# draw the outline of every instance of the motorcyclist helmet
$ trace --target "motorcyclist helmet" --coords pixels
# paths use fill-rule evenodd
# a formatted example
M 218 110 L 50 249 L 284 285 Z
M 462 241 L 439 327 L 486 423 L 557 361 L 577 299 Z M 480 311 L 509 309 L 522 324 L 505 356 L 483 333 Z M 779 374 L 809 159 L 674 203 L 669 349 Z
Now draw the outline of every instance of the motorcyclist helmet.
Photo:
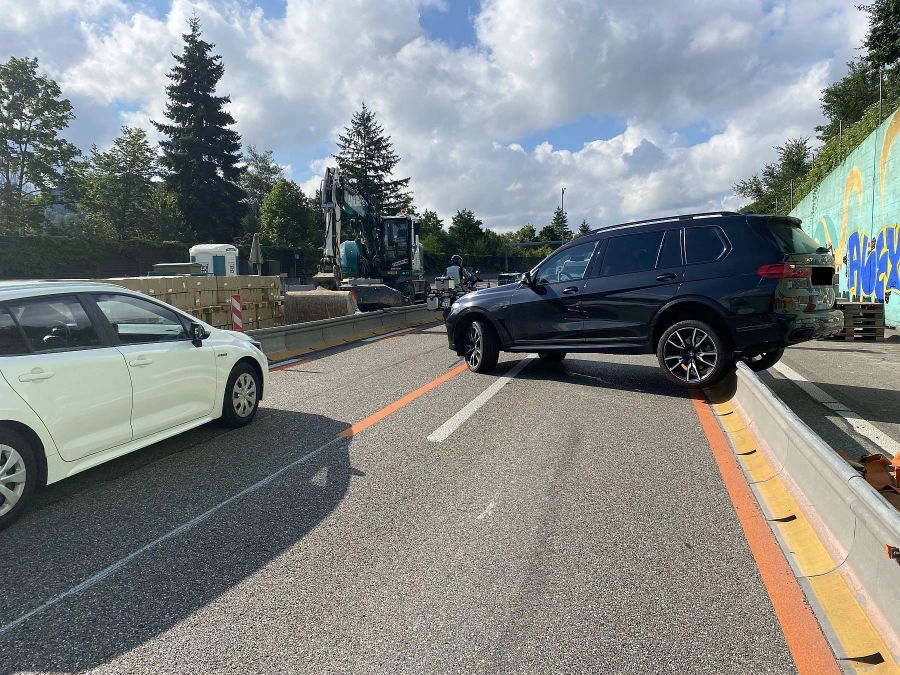
M 463 261 L 460 255 L 456 254 L 451 257 L 450 261 L 451 265 L 456 265 L 462 267 Z

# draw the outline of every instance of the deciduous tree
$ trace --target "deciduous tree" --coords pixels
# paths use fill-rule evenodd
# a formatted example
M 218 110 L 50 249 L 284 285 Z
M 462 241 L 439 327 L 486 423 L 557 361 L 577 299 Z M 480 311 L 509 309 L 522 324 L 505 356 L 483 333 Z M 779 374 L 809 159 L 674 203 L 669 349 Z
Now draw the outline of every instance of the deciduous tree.
M 244 172 L 240 180 L 240 184 L 245 193 L 248 207 L 245 217 L 245 232 L 257 232 L 261 206 L 264 199 L 272 190 L 278 181 L 284 178 L 283 170 L 273 159 L 273 150 L 268 150 L 261 152 L 253 144 L 246 147 Z
M 0 67 L 0 225 L 5 232 L 25 234 L 27 221 L 35 219 L 27 212 L 38 195 L 48 196 L 59 184 L 64 168 L 79 153 L 73 145 L 58 135 L 74 117 L 70 100 L 61 97 L 61 91 L 56 82 L 38 73 L 38 59 L 12 57 Z
M 482 220 L 477 219 L 472 211 L 468 209 L 460 209 L 453 217 L 448 232 L 450 254 L 474 253 L 477 246 L 484 235 Z
M 78 208 L 91 224 L 94 231 L 122 239 L 130 237 L 155 236 L 159 234 L 154 226 L 150 203 L 155 191 L 153 181 L 159 174 L 157 156 L 143 129 L 124 126 L 121 134 L 107 151 L 100 151 L 96 145 L 92 147 L 89 160 L 83 173 Z
M 265 243 L 283 248 L 296 248 L 301 246 L 307 236 L 309 212 L 306 198 L 298 185 L 292 181 L 280 179 L 263 200 L 260 211 L 260 227 Z

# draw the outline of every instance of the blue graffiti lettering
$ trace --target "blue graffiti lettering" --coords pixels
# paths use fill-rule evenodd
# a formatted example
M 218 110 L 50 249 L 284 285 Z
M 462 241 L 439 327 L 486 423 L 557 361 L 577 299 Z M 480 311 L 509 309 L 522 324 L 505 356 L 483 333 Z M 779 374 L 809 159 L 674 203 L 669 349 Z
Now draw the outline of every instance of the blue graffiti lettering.
M 877 301 L 884 301 L 892 291 L 900 291 L 900 226 L 891 225 L 879 232 L 874 242 L 865 234 L 858 232 L 851 233 L 847 241 L 847 288 L 852 299 L 874 296 Z

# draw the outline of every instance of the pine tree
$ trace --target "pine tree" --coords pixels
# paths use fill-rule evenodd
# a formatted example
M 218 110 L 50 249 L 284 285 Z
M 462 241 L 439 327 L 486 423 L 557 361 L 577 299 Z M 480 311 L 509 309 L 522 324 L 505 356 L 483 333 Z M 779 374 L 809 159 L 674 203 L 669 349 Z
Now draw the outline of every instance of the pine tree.
M 239 134 L 228 128 L 236 122 L 225 109 L 231 97 L 215 95 L 215 89 L 224 72 L 221 56 L 211 54 L 214 45 L 202 40 L 199 19 L 195 16 L 189 22 L 190 32 L 183 35 L 185 45 L 181 55 L 173 55 L 177 65 L 167 74 L 172 83 L 167 86 L 166 116 L 171 124 L 153 122 L 157 129 L 169 138 L 160 142 L 163 152 L 162 164 L 169 170 L 165 177 L 167 184 L 175 194 L 181 211 L 189 228 L 195 231 L 199 241 L 231 242 L 240 229 L 241 219 L 246 209 L 243 190 L 237 185 L 242 173 Z
M 567 216 L 560 206 L 555 209 L 551 225 L 556 233 L 557 238 L 564 242 L 570 240 L 572 237 L 572 233 L 569 229 Z
M 376 119 L 376 115 L 363 103 L 360 111 L 353 115 L 350 124 L 338 138 L 339 153 L 335 156 L 340 172 L 354 183 L 381 215 L 393 215 L 412 208 L 412 198 L 408 190 L 410 178 L 393 179 L 393 172 L 400 159 L 394 150 L 390 137 L 385 134 L 383 127 Z
M 583 236 L 591 232 L 590 227 L 584 218 L 578 228 L 578 236 Z

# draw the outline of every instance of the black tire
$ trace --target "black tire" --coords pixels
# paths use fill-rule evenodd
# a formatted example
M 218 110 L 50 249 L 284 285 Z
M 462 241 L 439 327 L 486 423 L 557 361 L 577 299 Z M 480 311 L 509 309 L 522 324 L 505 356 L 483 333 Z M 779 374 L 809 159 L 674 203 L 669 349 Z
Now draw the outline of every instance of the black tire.
M 746 359 L 746 363 L 750 369 L 756 372 L 760 372 L 768 369 L 775 365 L 783 356 L 785 349 L 783 346 L 774 350 L 757 355 Z
M 31 445 L 21 434 L 9 429 L 0 429 L 0 484 L 8 491 L 14 494 L 16 501 L 9 507 L 11 498 L 0 492 L 0 530 L 7 527 L 20 517 L 36 486 L 39 478 L 38 464 L 35 452 Z M 24 470 L 24 481 L 18 480 Z
M 401 293 L 401 302 L 403 306 L 407 306 L 413 304 L 415 300 L 415 293 L 413 285 L 408 282 L 402 282 L 397 286 L 397 290 Z
M 492 326 L 481 320 L 475 320 L 466 326 L 463 338 L 465 360 L 470 371 L 478 373 L 491 373 L 496 366 L 499 356 L 499 340 Z
M 721 380 L 733 365 L 733 358 L 731 349 L 727 342 L 717 329 L 704 322 L 695 320 L 685 320 L 671 326 L 662 334 L 657 347 L 657 356 L 661 369 L 668 380 L 680 386 L 693 389 L 710 386 Z
M 261 381 L 256 369 L 246 362 L 237 364 L 233 369 L 227 382 L 223 404 L 222 421 L 228 426 L 235 428 L 244 426 L 250 423 L 255 416 L 259 403 L 259 395 L 261 391 Z M 252 396 L 250 392 L 250 384 L 252 380 Z
M 538 355 L 541 362 L 550 364 L 553 363 L 561 363 L 566 356 L 567 352 L 539 352 Z

